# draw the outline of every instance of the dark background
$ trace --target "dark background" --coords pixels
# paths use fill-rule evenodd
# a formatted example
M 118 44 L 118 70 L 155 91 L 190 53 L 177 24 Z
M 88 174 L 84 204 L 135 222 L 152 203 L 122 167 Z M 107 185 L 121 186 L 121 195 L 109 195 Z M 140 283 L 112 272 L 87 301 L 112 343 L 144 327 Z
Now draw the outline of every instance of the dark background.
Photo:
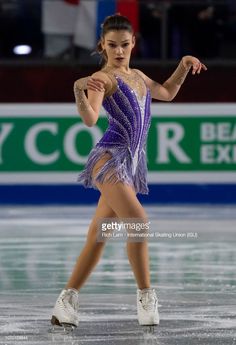
M 131 67 L 139 68 L 151 78 L 161 83 L 165 81 L 174 70 L 183 55 L 194 55 L 207 65 L 209 71 L 193 76 L 189 75 L 174 102 L 236 102 L 235 82 L 236 78 L 236 0 L 215 1 L 211 0 L 189 0 L 182 1 L 172 0 L 155 1 L 147 0 L 139 2 L 139 30 L 136 34 L 137 38 L 137 45 L 132 62 Z M 91 56 L 91 51 L 87 51 L 72 44 L 64 51 L 49 58 L 45 53 L 45 36 L 42 31 L 42 8 L 43 0 L 0 0 L 0 102 L 74 102 L 73 84 L 76 79 L 89 75 L 100 68 L 98 56 Z M 13 52 L 13 47 L 21 42 L 32 46 L 32 52 L 27 56 L 16 56 Z M 105 2 L 109 0 L 99 0 Z

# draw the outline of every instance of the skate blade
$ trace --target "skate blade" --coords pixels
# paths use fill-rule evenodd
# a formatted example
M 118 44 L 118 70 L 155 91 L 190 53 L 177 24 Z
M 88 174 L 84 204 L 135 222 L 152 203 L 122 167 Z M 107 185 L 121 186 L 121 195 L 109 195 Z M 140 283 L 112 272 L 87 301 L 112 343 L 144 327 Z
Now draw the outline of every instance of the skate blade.
M 61 326 L 51 326 L 53 327 L 48 330 L 48 333 L 55 334 L 66 335 L 70 334 L 74 331 L 75 327 L 74 325 L 67 325 L 69 324 L 65 325 L 65 324 Z
M 153 325 L 143 325 L 142 327 L 144 335 L 145 334 L 154 334 L 155 332 L 156 325 L 155 324 Z
M 52 327 L 53 328 L 49 329 L 49 333 L 66 334 L 72 333 L 76 327 L 74 324 L 64 323 L 60 323 L 58 319 L 54 316 L 52 316 L 51 321 Z

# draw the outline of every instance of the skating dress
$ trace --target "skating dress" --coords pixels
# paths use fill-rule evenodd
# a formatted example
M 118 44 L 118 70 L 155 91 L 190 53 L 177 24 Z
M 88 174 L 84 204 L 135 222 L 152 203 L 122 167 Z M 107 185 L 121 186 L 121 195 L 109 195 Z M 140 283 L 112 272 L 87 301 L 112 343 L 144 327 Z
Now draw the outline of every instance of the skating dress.
M 147 173 L 146 144 L 148 132 L 151 122 L 151 115 L 150 111 L 151 99 L 150 91 L 145 82 L 138 72 L 133 69 L 132 72 L 133 78 L 119 74 L 110 72 L 108 74 L 113 81 L 115 88 L 112 94 L 105 96 L 102 104 L 107 113 L 109 125 L 102 137 L 91 151 L 84 169 L 78 176 L 77 181 L 82 183 L 85 188 L 91 188 L 98 189 L 93 181 L 115 183 L 120 181 L 133 186 L 136 192 L 142 194 L 148 194 L 149 190 L 147 182 Z M 112 157 L 108 160 L 104 164 L 92 179 L 92 171 L 95 164 L 108 151 Z

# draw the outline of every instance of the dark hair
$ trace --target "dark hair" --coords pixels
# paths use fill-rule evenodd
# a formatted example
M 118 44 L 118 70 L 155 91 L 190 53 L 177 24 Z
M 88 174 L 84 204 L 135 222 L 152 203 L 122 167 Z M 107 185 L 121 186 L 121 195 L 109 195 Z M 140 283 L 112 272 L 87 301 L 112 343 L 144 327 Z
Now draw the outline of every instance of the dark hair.
M 104 21 L 101 25 L 101 30 L 100 39 L 97 44 L 96 48 L 96 52 L 102 57 L 101 62 L 101 63 L 105 64 L 107 60 L 107 56 L 102 47 L 101 41 L 108 32 L 113 31 L 126 30 L 130 32 L 131 33 L 133 33 L 133 30 L 132 25 L 128 18 L 119 14 L 120 13 L 116 13 L 116 14 L 106 17 Z

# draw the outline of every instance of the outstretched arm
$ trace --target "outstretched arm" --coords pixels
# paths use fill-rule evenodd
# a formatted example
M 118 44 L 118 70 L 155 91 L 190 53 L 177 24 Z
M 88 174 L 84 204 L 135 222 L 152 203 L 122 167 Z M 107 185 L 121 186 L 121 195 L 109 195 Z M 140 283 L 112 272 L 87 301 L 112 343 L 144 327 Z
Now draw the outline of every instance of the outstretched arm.
M 155 81 L 146 76 L 143 72 L 140 71 L 145 81 L 151 92 L 152 98 L 159 100 L 166 101 L 170 101 L 174 99 L 178 92 L 185 79 L 191 68 L 192 68 L 192 75 L 199 74 L 203 68 L 203 70 L 207 70 L 207 67 L 196 58 L 192 56 L 184 56 L 181 60 L 179 64 L 173 74 L 162 84 Z
M 104 74 L 100 72 L 96 72 L 91 76 L 79 79 L 75 81 L 74 86 L 74 93 L 78 112 L 82 118 L 84 123 L 89 127 L 92 127 L 97 121 L 105 92 L 108 86 L 106 78 L 104 78 Z M 87 97 L 84 91 L 87 89 L 88 96 Z

